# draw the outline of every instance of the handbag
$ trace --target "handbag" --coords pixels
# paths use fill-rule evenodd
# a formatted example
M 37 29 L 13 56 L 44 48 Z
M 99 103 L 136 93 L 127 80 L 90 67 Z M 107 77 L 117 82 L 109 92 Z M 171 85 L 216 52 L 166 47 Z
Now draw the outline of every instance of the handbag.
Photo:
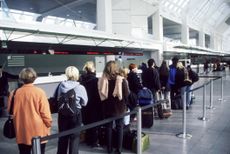
M 14 97 L 17 90 L 18 89 L 16 89 L 13 94 L 11 101 L 10 112 L 10 114 L 7 120 L 4 125 L 3 130 L 3 135 L 8 138 L 11 139 L 16 137 L 14 125 L 13 120 L 13 113 L 14 101 Z
M 164 97 L 162 90 L 159 94 L 160 95 L 160 99 L 156 102 L 160 103 L 157 105 L 157 110 L 159 118 L 161 119 L 170 117 L 172 115 L 172 111 L 170 105 L 169 106 L 169 101 L 168 99 Z

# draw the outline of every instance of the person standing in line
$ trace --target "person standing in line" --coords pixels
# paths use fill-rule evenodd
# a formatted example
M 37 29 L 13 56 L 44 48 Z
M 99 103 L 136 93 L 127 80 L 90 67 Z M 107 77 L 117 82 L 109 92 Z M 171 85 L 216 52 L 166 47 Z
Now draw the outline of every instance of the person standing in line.
M 48 101 L 45 92 L 41 89 L 33 85 L 34 80 L 37 78 L 37 75 L 33 68 L 23 68 L 19 75 L 20 80 L 23 84 L 16 92 L 14 98 L 14 107 L 13 112 L 14 120 L 14 124 L 16 135 L 16 141 L 18 145 L 19 151 L 20 154 L 31 154 L 32 145 L 31 140 L 32 142 L 32 137 L 38 136 L 43 137 L 49 135 L 52 122 L 52 119 Z M 47 141 L 43 141 L 41 144 L 41 153 L 44 154 L 45 152 L 45 146 Z M 10 109 L 11 101 L 13 92 L 11 92 L 8 102 L 8 112 Z
M 88 61 L 83 68 L 84 74 L 82 74 L 80 78 L 80 82 L 86 89 L 88 97 L 88 101 L 87 106 L 83 107 L 82 110 L 82 114 L 83 122 L 85 125 L 88 124 L 98 121 L 102 119 L 101 110 L 101 104 L 97 85 L 98 79 L 96 76 L 94 64 L 92 61 Z M 98 142 L 99 128 L 97 127 L 94 128 L 86 130 L 86 143 L 91 146 L 94 147 L 98 147 L 100 146 Z
M 170 109 L 171 107 L 171 103 L 170 94 L 170 90 L 168 82 L 169 74 L 169 69 L 165 60 L 163 60 L 161 65 L 159 69 L 159 73 L 161 85 L 162 94 L 165 96 L 163 97 L 169 100 Z
M 179 60 L 179 58 L 175 56 L 175 57 L 172 58 L 172 63 L 169 67 L 169 74 L 168 83 L 170 87 L 170 93 L 171 103 L 174 98 L 175 100 L 175 96 L 178 94 L 176 85 L 175 81 L 177 69 L 177 64 Z
M 159 92 L 161 88 L 160 82 L 159 75 L 157 68 L 155 66 L 155 60 L 153 59 L 149 59 L 147 63 L 148 63 L 148 68 L 143 72 L 142 79 L 143 86 L 146 87 L 151 90 L 154 98 L 155 100 L 159 99 L 157 97 L 157 92 Z
M 115 61 L 110 61 L 108 62 L 107 62 L 102 75 L 98 82 L 98 87 L 100 98 L 102 102 L 104 118 L 109 118 L 119 116 L 125 113 L 126 111 L 126 102 L 128 95 L 128 87 L 127 83 L 122 76 L 118 75 L 119 72 L 118 67 Z M 123 134 L 123 118 L 122 118 L 115 120 L 115 121 L 117 136 L 116 134 L 117 141 L 116 139 L 112 139 L 112 133 L 113 121 L 106 124 L 107 148 L 107 152 L 112 154 L 113 150 L 112 145 L 112 141 L 116 140 L 117 142 L 116 152 L 117 154 L 121 154 L 122 150 Z
M 58 95 L 57 97 L 59 102 L 59 99 L 61 95 L 61 93 L 65 93 L 70 90 L 74 89 L 76 96 L 75 103 L 76 101 L 77 114 L 73 116 L 65 116 L 59 113 L 58 114 L 58 126 L 59 132 L 61 132 L 78 127 L 80 127 L 82 123 L 82 117 L 81 110 L 82 106 L 86 106 L 88 100 L 87 93 L 84 87 L 78 82 L 79 76 L 79 72 L 77 68 L 73 66 L 70 66 L 65 69 L 65 74 L 67 77 L 67 81 L 65 81 L 61 82 L 58 88 Z M 68 153 L 71 154 L 78 154 L 79 152 L 78 153 L 79 148 L 80 132 L 76 133 L 62 137 L 60 137 L 58 141 L 58 145 L 57 154 L 67 154 L 68 149 Z
M 138 93 L 140 89 L 142 89 L 143 86 L 142 85 L 139 77 L 137 73 L 137 65 L 132 63 L 129 65 L 129 68 L 130 72 L 128 74 L 127 81 L 128 79 L 129 87 L 130 91 L 137 95 L 137 93 Z
M 177 65 L 177 70 L 175 78 L 175 85 L 177 89 L 177 90 L 180 94 L 181 96 L 181 100 L 182 104 L 181 104 L 180 108 L 182 108 L 184 103 L 184 94 L 185 96 L 185 97 L 189 94 L 185 91 L 190 89 L 188 88 L 191 86 L 192 82 L 190 78 L 189 77 L 189 73 L 187 69 L 183 66 L 182 62 L 178 62 Z M 189 107 L 189 103 L 190 104 L 189 100 L 186 97 L 186 109 L 190 108 Z
M 0 66 L 0 116 L 5 114 L 4 111 L 6 111 L 7 105 L 7 99 L 9 92 L 9 88 L 8 79 L 17 79 L 20 77 L 17 75 L 13 75 L 5 71 L 4 71 L 2 66 Z

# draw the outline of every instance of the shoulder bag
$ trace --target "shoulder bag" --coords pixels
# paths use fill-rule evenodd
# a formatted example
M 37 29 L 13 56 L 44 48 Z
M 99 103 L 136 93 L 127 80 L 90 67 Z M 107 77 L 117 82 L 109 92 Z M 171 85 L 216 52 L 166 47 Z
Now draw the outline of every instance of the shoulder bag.
M 8 138 L 11 139 L 16 137 L 14 125 L 13 120 L 13 113 L 14 101 L 14 97 L 17 90 L 16 88 L 15 91 L 14 90 L 13 95 L 11 101 L 10 111 L 9 115 L 10 114 L 7 120 L 4 125 L 3 131 L 3 135 Z

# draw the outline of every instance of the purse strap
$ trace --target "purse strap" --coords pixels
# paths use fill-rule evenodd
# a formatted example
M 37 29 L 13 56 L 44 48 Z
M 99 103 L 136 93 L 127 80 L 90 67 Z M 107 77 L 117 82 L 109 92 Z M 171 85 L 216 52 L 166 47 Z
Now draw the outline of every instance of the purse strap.
M 14 90 L 13 95 L 11 101 L 10 112 L 9 112 L 11 116 L 13 113 L 14 101 L 14 97 L 16 92 L 18 88 Z

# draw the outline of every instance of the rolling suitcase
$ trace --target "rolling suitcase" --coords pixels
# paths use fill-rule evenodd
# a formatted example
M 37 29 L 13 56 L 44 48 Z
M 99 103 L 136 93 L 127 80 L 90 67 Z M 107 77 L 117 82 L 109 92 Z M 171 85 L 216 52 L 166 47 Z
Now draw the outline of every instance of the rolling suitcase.
M 153 108 L 151 108 L 153 107 L 142 110 L 142 128 L 148 128 L 152 127 L 154 123 L 154 119 Z
M 138 97 L 138 103 L 140 106 L 144 106 L 148 105 L 153 104 L 153 101 L 154 103 L 152 92 L 147 88 L 145 87 L 140 90 L 139 91 L 137 95 Z M 151 108 L 148 108 L 144 110 L 142 110 L 142 127 L 145 128 L 149 128 L 153 126 L 154 116 L 153 111 L 153 107 L 149 107 Z

